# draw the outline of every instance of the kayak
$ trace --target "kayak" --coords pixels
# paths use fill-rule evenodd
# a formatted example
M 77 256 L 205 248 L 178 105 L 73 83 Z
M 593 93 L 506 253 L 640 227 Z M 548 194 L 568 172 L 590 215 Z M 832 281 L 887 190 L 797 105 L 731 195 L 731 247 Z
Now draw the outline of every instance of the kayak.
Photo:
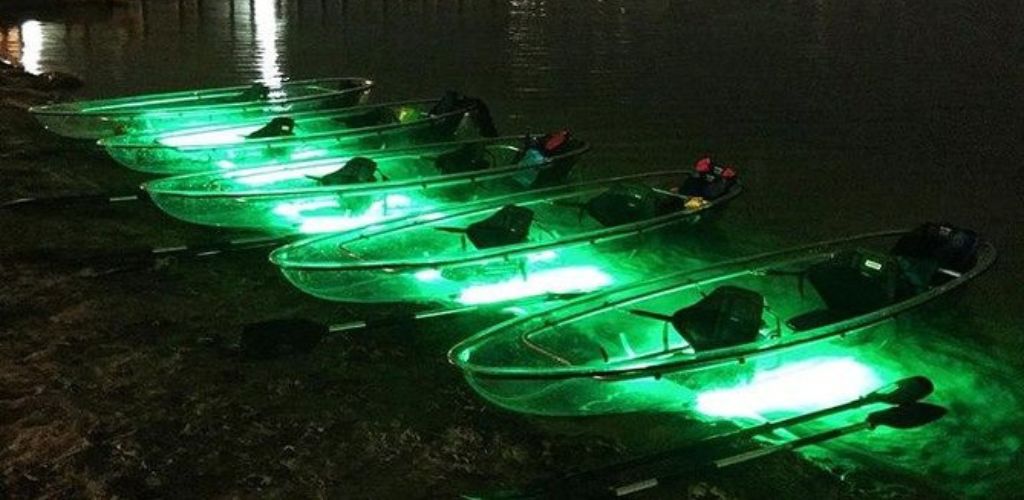
M 351 154 L 362 151 L 450 140 L 459 132 L 465 132 L 462 121 L 467 117 L 485 121 L 479 135 L 497 135 L 483 104 L 477 99 L 458 96 L 452 93 L 440 99 L 404 101 L 340 109 L 268 116 L 236 121 L 232 124 L 181 130 L 165 133 L 118 136 L 102 139 L 98 142 L 114 160 L 132 169 L 153 174 L 184 174 L 280 164 Z
M 259 230 L 273 234 L 318 233 L 347 230 L 469 199 L 527 190 L 534 187 L 563 182 L 576 162 L 590 147 L 584 142 L 571 139 L 563 132 L 544 138 L 525 136 L 475 139 L 394 149 L 376 150 L 353 156 L 267 167 L 161 178 L 141 186 L 156 205 L 175 218 L 198 224 Z
M 872 233 L 718 263 L 695 271 L 684 271 L 617 288 L 605 290 L 491 327 L 458 344 L 449 353 L 449 361 L 458 366 L 478 393 L 495 404 L 526 413 L 572 415 L 688 408 L 699 391 L 769 368 L 814 354 L 814 345 L 854 342 L 856 333 L 867 332 L 886 321 L 966 284 L 989 268 L 997 256 L 994 248 L 971 231 L 928 223 L 916 229 Z
M 457 307 L 508 302 L 525 298 L 559 297 L 591 291 L 641 275 L 645 259 L 636 253 L 651 246 L 659 233 L 668 233 L 694 223 L 739 195 L 742 189 L 735 179 L 713 199 L 701 197 L 702 184 L 687 181 L 698 176 L 685 170 L 670 170 L 564 185 L 465 203 L 449 211 L 414 216 L 361 230 L 316 237 L 286 245 L 273 252 L 270 257 L 290 282 L 305 292 L 324 299 L 351 302 L 391 302 L 432 303 Z M 683 192 L 681 185 L 694 192 Z
M 353 106 L 361 103 L 373 85 L 373 81 L 362 78 L 324 78 L 287 82 L 273 89 L 257 82 L 251 85 L 153 94 L 107 99 L 71 102 L 31 107 L 30 111 L 46 129 L 63 136 L 85 139 L 98 139 L 115 135 L 156 133 L 183 128 L 191 128 L 254 118 L 276 113 L 291 113 Z

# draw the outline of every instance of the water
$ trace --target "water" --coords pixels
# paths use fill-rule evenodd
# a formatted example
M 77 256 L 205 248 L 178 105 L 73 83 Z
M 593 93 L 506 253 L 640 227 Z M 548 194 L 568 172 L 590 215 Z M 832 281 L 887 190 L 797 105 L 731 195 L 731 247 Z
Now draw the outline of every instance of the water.
M 901 323 L 901 337 L 880 348 L 903 372 L 935 375 L 941 397 L 956 413 L 935 429 L 879 443 L 886 461 L 924 471 L 959 492 L 1006 494 L 1021 486 L 1022 337 L 1019 326 L 1024 303 L 1019 292 L 1024 243 L 1015 226 L 1024 216 L 1021 152 L 1024 75 L 1024 4 L 1016 2 L 837 0 L 742 2 L 736 0 L 394 1 L 288 0 L 176 1 L 147 0 L 116 7 L 84 8 L 69 12 L 0 12 L 0 55 L 33 71 L 66 70 L 86 80 L 85 97 L 329 75 L 366 75 L 379 81 L 376 99 L 434 96 L 451 87 L 486 98 L 503 133 L 568 126 L 597 146 L 585 168 L 597 173 L 632 171 L 687 164 L 706 151 L 739 167 L 749 190 L 721 222 L 733 253 L 930 220 L 946 220 L 975 228 L 995 242 L 1002 262 L 961 297 Z M 853 457 L 853 451 L 835 448 L 834 454 Z

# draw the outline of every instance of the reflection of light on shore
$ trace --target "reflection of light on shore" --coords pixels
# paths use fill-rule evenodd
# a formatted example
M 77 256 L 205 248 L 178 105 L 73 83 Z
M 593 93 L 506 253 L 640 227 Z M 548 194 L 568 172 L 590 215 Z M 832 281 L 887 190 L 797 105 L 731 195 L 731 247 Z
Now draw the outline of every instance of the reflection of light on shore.
M 253 15 L 259 60 L 261 81 L 272 89 L 280 86 L 282 82 L 282 77 L 279 64 L 279 55 L 277 49 L 278 30 L 276 16 L 276 0 L 255 0 L 253 6 Z
M 39 74 L 42 70 L 40 64 L 43 40 L 42 25 L 38 21 L 32 20 L 24 22 L 21 26 L 21 38 L 22 46 L 21 63 L 25 71 L 34 74 Z

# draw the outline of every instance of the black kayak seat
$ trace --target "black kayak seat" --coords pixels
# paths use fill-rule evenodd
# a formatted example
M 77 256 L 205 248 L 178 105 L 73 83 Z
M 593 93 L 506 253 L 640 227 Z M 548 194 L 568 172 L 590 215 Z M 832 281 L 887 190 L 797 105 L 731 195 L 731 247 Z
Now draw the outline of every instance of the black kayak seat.
M 429 111 L 430 115 L 436 116 L 461 111 L 468 112 L 478 129 L 479 134 L 483 137 L 497 137 L 498 133 L 491 113 L 488 107 L 481 99 L 465 96 L 455 91 L 448 90 Z
M 813 265 L 807 270 L 806 278 L 824 302 L 827 312 L 814 311 L 800 315 L 787 321 L 788 325 L 796 331 L 821 326 L 823 321 L 834 322 L 875 311 L 890 305 L 896 301 L 899 276 L 899 266 L 894 258 L 886 254 L 857 249 L 839 252 L 827 260 Z
M 653 218 L 658 214 L 657 194 L 648 186 L 642 184 L 624 183 L 614 185 L 609 189 L 586 202 L 583 208 L 592 217 L 604 226 L 611 227 L 640 221 Z
M 927 223 L 918 227 L 901 237 L 892 248 L 891 254 L 897 257 L 907 288 L 904 293 L 912 294 L 949 280 L 970 269 L 976 264 L 979 241 L 977 233 L 947 224 Z
M 677 311 L 671 316 L 671 325 L 697 352 L 731 347 L 753 342 L 758 338 L 763 319 L 765 304 L 763 296 L 757 292 L 748 289 L 732 286 L 721 286 L 694 304 Z
M 295 121 L 289 117 L 278 117 L 271 120 L 268 124 L 246 136 L 247 139 L 254 139 L 278 137 L 285 137 L 294 135 Z
M 368 158 L 362 157 L 355 157 L 348 161 L 339 169 L 316 179 L 322 185 L 328 186 L 335 185 L 343 185 L 376 182 L 377 163 Z
M 242 101 L 250 101 L 267 100 L 270 95 L 270 88 L 261 83 L 255 83 L 241 93 L 240 97 Z
M 484 219 L 469 225 L 465 231 L 466 235 L 476 248 L 482 249 L 516 244 L 526 241 L 534 215 L 533 210 L 515 205 L 506 205 L 490 216 Z
M 680 188 L 680 194 L 690 197 L 699 197 L 704 199 L 710 201 L 720 198 L 730 192 L 737 181 L 736 173 L 730 168 L 724 168 L 715 166 L 706 172 L 694 172 L 685 179 Z

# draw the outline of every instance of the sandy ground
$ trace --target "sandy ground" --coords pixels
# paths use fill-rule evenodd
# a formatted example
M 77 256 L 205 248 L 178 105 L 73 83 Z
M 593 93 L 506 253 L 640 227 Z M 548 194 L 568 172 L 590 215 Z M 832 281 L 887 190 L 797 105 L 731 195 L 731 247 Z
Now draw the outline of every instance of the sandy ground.
M 277 317 L 308 317 L 323 321 L 380 313 L 319 302 L 289 287 L 259 252 L 206 261 L 96 256 L 135 246 L 204 241 L 224 236 L 170 220 L 150 206 L 137 206 L 0 213 L 0 472 L 0 497 L 270 497 L 447 498 L 466 492 L 499 489 L 618 460 L 676 444 L 672 427 L 687 423 L 673 415 L 630 415 L 589 420 L 528 418 L 494 409 L 477 398 L 442 356 L 459 334 L 487 322 L 487 318 L 465 318 L 409 328 L 360 332 L 328 339 L 311 352 L 281 353 L 271 359 L 253 359 L 236 348 L 242 324 Z M 90 145 L 60 139 L 40 129 L 22 108 L 52 96 L 5 69 L 6 89 L 0 92 L 0 200 L 83 191 L 130 192 L 142 178 L 116 166 Z M 722 473 L 685 477 L 645 495 L 660 498 L 936 498 L 936 491 L 894 475 L 858 470 L 829 471 L 790 453 Z

